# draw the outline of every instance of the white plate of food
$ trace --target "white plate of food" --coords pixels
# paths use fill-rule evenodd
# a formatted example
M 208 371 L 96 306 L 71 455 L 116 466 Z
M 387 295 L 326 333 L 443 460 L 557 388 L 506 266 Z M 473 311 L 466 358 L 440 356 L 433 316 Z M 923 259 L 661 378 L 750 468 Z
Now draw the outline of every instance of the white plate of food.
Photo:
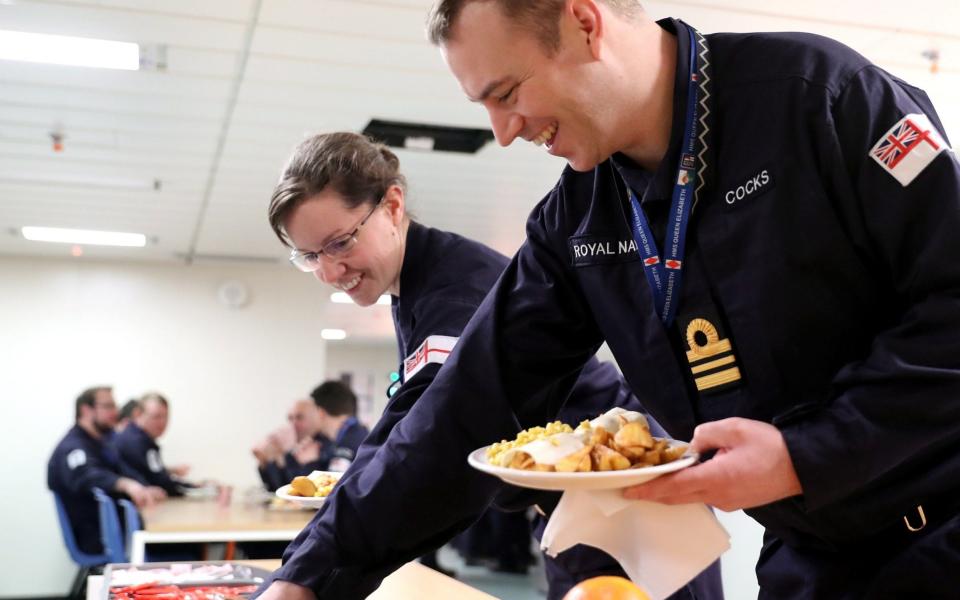
M 558 422 L 524 431 L 515 440 L 478 448 L 469 455 L 468 462 L 474 468 L 517 486 L 535 489 L 561 491 L 566 490 L 619 489 L 647 482 L 659 476 L 691 466 L 698 461 L 698 456 L 690 450 L 687 443 L 674 440 L 653 438 L 643 414 L 616 408 L 591 421 L 584 421 L 576 429 Z
M 324 471 L 314 471 L 308 475 L 294 478 L 292 482 L 277 489 L 275 493 L 277 497 L 307 508 L 320 508 L 335 485 L 342 476 L 342 472 Z

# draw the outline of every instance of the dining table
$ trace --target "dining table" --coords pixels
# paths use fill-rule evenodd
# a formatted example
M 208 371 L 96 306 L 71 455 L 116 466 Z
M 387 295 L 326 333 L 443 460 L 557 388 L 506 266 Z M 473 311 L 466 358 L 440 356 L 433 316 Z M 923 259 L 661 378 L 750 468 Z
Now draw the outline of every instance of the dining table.
M 179 543 L 210 543 L 223 542 L 231 545 L 235 542 L 290 541 L 309 523 L 316 511 L 276 502 L 243 500 L 226 503 L 212 498 L 202 499 L 186 498 L 171 498 L 141 510 L 142 528 L 132 533 L 130 548 L 130 563 L 144 563 L 147 545 Z

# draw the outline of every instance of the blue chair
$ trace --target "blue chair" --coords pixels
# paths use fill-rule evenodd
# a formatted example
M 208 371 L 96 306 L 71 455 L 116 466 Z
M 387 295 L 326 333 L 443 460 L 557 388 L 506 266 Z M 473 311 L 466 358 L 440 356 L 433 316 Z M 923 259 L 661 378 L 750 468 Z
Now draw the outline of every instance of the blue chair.
M 66 547 L 72 559 L 78 566 L 87 568 L 105 564 L 110 561 L 110 557 L 108 553 L 94 554 L 89 554 L 80 550 L 77 544 L 69 518 L 62 500 L 58 494 L 54 493 L 54 497 L 56 505 L 59 523 Z
M 99 554 L 92 554 L 86 553 L 79 549 L 67 512 L 62 499 L 58 494 L 54 493 L 55 503 L 61 532 L 70 557 L 80 568 L 72 584 L 69 598 L 84 598 L 86 580 L 92 567 L 103 565 L 110 562 L 124 562 L 123 547 L 119 534 L 119 524 L 115 506 L 110 498 L 97 488 L 93 493 L 97 499 L 100 516 L 101 537 L 104 550 Z M 107 501 L 112 509 L 112 521 L 109 509 L 105 510 L 101 496 Z
M 134 503 L 126 499 L 119 499 L 119 503 L 123 511 L 124 517 L 124 536 L 123 541 L 127 559 L 129 558 L 132 542 L 132 538 L 133 532 L 142 529 L 140 516 Z
M 121 533 L 119 517 L 114 500 L 102 490 L 95 487 L 93 493 L 98 505 L 98 513 L 100 524 L 101 541 L 104 549 L 104 553 L 109 558 L 107 562 L 114 563 L 121 563 L 126 562 L 126 557 L 123 537 Z

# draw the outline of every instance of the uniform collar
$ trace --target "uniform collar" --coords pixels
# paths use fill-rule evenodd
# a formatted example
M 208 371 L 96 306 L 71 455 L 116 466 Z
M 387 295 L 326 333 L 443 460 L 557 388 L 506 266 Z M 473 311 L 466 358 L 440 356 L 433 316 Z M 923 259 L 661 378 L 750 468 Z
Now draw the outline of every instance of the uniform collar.
M 124 431 L 130 431 L 131 435 L 140 437 L 145 438 L 153 442 L 153 439 L 141 428 L 131 421 L 128 424 Z
M 99 439 L 93 436 L 88 432 L 77 424 L 75 424 L 72 429 L 74 435 L 78 436 L 85 440 L 87 440 L 91 443 L 100 446 L 104 445 L 104 439 Z
M 689 79 L 689 46 L 687 42 L 688 26 L 678 19 L 667 18 L 656 21 L 659 26 L 677 38 L 677 55 L 674 85 L 672 120 L 668 149 L 656 171 L 652 173 L 645 170 L 621 153 L 615 153 L 611 158 L 613 164 L 643 204 L 650 202 L 669 202 L 672 195 L 685 122 L 687 94 L 687 83 Z
M 335 442 L 338 447 L 342 442 L 348 431 L 354 427 L 359 423 L 357 418 L 354 416 L 349 416 L 341 425 L 340 429 L 338 431 Z
M 403 262 L 400 275 L 400 286 L 404 298 L 413 299 L 418 298 L 424 283 L 425 271 L 423 257 L 428 253 L 429 236 L 430 228 L 411 220 L 407 229 Z M 392 295 L 391 300 L 394 323 L 398 339 L 400 360 L 405 356 L 406 329 L 412 307 L 409 302 L 403 302 L 399 296 Z
M 427 247 L 428 228 L 416 222 L 411 220 L 408 227 L 406 237 L 406 246 L 400 276 L 400 287 L 406 297 L 408 289 L 412 291 L 413 296 L 421 285 L 423 274 L 421 269 L 422 259 Z M 395 304 L 398 296 L 393 296 Z

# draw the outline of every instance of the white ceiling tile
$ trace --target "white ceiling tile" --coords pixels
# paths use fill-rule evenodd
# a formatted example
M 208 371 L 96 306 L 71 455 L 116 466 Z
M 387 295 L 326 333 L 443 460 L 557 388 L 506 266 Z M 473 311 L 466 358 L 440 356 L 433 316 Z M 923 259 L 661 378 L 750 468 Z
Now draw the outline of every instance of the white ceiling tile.
M 125 72 L 0 61 L 0 254 L 64 257 L 71 253 L 68 246 L 27 242 L 17 232 L 26 223 L 144 232 L 152 242 L 144 249 L 87 248 L 83 260 L 181 261 L 192 250 L 197 261 L 274 260 L 284 270 L 284 250 L 268 227 L 265 214 L 269 196 L 290 151 L 308 134 L 340 130 L 361 130 L 371 117 L 487 128 L 483 109 L 467 101 L 436 50 L 424 40 L 424 17 L 433 0 L 270 0 L 260 3 L 242 79 L 238 82 L 255 0 L 22 0 L 0 6 L 0 28 L 160 44 L 167 47 L 167 70 Z M 801 30 L 836 37 L 897 75 L 928 90 L 948 131 L 960 137 L 960 1 L 922 0 L 906 9 L 897 2 L 815 0 L 799 3 L 782 0 L 648 0 L 643 3 L 652 15 L 680 17 L 704 31 Z M 527 215 L 554 183 L 565 163 L 530 145 L 501 148 L 492 142 L 474 156 L 397 150 L 410 184 L 407 204 L 422 222 L 462 233 L 510 254 L 522 243 Z M 391 334 L 388 310 L 378 317 L 357 308 L 335 306 L 318 317 L 373 337 Z M 61 183 L 72 177 L 119 181 L 161 179 L 161 191 L 130 191 L 101 186 Z M 53 153 L 49 133 L 57 127 L 66 135 L 64 152 Z M 61 182 L 27 183 L 10 181 L 27 173 L 59 178 Z M 939 72 L 934 76 L 924 50 L 940 50 Z M 318 299 L 328 292 L 317 284 Z

